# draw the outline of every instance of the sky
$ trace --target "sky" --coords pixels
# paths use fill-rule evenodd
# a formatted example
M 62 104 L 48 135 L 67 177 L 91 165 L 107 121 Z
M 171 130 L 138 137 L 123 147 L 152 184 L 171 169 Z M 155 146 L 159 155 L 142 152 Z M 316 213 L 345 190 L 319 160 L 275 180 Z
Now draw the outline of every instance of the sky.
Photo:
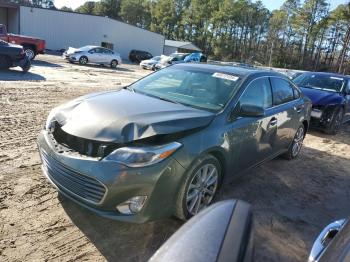
M 58 8 L 60 8 L 64 6 L 70 7 L 73 9 L 77 8 L 78 7 L 84 3 L 88 1 L 86 0 L 54 0 L 55 6 Z M 267 8 L 271 10 L 277 9 L 283 4 L 285 0 L 262 0 L 262 1 Z M 337 5 L 346 3 L 349 0 L 329 0 L 329 1 L 331 5 L 331 9 L 334 9 Z M 97 0 L 88 0 L 91 1 L 99 1 Z

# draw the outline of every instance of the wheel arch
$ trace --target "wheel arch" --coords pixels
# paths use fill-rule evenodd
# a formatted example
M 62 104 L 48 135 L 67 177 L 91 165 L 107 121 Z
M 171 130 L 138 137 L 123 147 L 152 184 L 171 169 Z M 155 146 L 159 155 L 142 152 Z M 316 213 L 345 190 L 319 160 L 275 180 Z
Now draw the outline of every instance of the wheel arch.
M 21 43 L 21 46 L 22 44 L 23 48 L 28 47 L 32 49 L 33 49 L 34 52 L 37 53 L 37 46 L 33 44 L 27 43 L 23 42 L 25 43 Z

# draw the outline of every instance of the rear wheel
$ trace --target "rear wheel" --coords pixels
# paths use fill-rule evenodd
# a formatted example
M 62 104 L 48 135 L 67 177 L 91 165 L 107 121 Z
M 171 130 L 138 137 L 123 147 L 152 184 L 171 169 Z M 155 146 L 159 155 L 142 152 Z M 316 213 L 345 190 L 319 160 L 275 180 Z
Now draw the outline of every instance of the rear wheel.
M 332 118 L 329 125 L 328 125 L 324 131 L 326 133 L 332 135 L 336 135 L 339 130 L 341 126 L 343 119 L 344 113 L 344 109 L 340 107 L 340 108 L 334 110 L 332 117 Z
M 116 68 L 118 65 L 118 61 L 116 60 L 112 60 L 110 66 L 111 64 L 111 68 Z
M 288 150 L 288 152 L 284 154 L 284 157 L 289 160 L 291 160 L 297 158 L 302 148 L 304 137 L 305 139 L 305 126 L 303 125 L 301 125 L 298 129 L 295 135 L 292 143 Z
M 0 68 L 1 70 L 8 69 L 10 68 L 12 63 L 11 64 L 11 59 L 9 57 L 2 55 L 0 55 Z
M 176 216 L 182 220 L 186 220 L 190 218 L 195 215 L 203 209 L 211 204 L 217 192 L 222 176 L 222 169 L 219 161 L 214 157 L 210 155 L 207 155 L 197 160 L 195 164 L 189 169 L 186 175 L 186 179 L 182 185 L 180 189 L 176 206 Z
M 32 47 L 24 46 L 24 50 L 26 54 L 29 59 L 29 60 L 33 60 L 34 59 L 36 55 L 35 51 Z
M 79 64 L 84 65 L 86 65 L 88 62 L 88 58 L 86 56 L 82 56 L 81 58 L 80 56 L 79 63 Z

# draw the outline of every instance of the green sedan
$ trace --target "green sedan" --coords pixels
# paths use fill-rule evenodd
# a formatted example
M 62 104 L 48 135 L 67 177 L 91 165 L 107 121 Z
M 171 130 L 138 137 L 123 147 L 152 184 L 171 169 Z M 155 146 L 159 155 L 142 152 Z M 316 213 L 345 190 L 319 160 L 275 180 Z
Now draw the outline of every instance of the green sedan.
M 78 98 L 51 110 L 45 126 L 38 138 L 38 146 L 42 162 L 43 173 L 52 184 L 64 195 L 88 209 L 102 216 L 123 221 L 139 223 L 174 215 L 183 220 L 190 218 L 212 203 L 213 199 L 224 179 L 229 180 L 236 175 L 265 161 L 282 154 L 288 159 L 296 158 L 300 152 L 310 119 L 311 102 L 288 78 L 278 73 L 234 67 L 203 64 L 177 64 L 152 74 L 119 91 L 96 93 Z

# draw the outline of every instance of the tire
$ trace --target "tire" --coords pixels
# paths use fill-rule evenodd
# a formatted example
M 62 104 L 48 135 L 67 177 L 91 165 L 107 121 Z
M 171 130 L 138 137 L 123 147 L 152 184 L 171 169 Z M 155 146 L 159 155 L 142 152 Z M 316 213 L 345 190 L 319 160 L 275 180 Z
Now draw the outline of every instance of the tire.
M 304 137 L 305 139 L 305 134 L 306 130 L 304 124 L 300 125 L 298 129 L 288 150 L 288 151 L 282 156 L 288 160 L 290 160 L 294 159 L 298 157 L 302 148 Z
M 31 63 L 29 59 L 25 64 L 26 65 L 23 65 L 22 69 L 24 73 L 27 73 L 31 67 Z
M 35 51 L 32 47 L 24 46 L 24 50 L 26 54 L 29 59 L 29 60 L 33 60 L 36 56 L 36 52 Z
M 79 63 L 81 65 L 86 65 L 88 62 L 88 58 L 86 56 L 82 56 L 81 58 L 80 56 Z
M 187 220 L 198 213 L 201 210 L 212 203 L 215 196 L 222 180 L 222 168 L 220 162 L 214 157 L 210 155 L 206 155 L 194 161 L 195 162 L 189 169 L 186 173 L 186 177 L 180 188 L 176 204 L 175 216 L 182 220 Z M 206 173 L 205 180 L 207 184 L 201 183 L 201 178 L 204 171 Z M 212 174 L 214 167 L 216 172 Z M 204 199 L 207 203 L 201 203 Z M 210 190 L 212 193 L 208 193 Z
M 8 56 L 0 55 L 0 70 L 8 69 L 10 68 L 12 63 L 11 64 L 11 60 Z
M 333 113 L 332 118 L 329 125 L 325 128 L 324 132 L 327 134 L 332 135 L 336 135 L 339 130 L 343 120 L 344 114 L 344 110 L 342 107 L 338 107 L 340 108 L 335 109 Z
M 116 60 L 112 60 L 110 64 L 111 68 L 115 68 L 113 69 L 117 68 L 118 64 L 118 61 Z

